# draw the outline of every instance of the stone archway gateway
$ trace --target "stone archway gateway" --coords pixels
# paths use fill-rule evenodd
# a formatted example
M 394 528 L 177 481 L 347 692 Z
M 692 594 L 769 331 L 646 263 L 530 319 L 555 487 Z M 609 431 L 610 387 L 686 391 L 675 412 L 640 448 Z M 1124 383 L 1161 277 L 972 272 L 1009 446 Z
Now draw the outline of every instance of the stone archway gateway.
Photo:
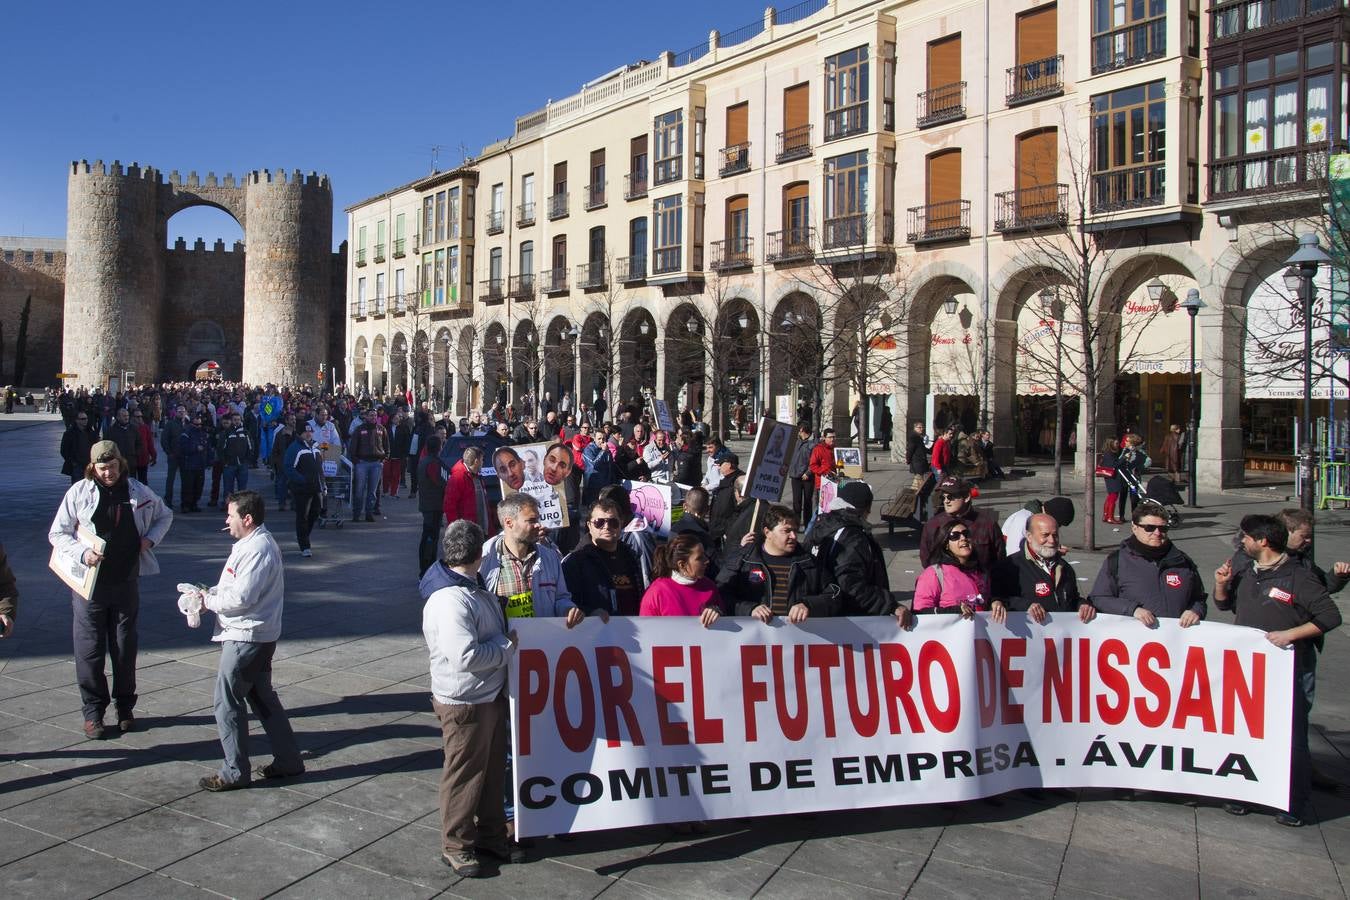
M 94 387 L 132 370 L 142 382 L 178 376 L 179 367 L 168 365 L 197 319 L 175 314 L 195 301 L 193 280 L 166 275 L 182 249 L 165 249 L 168 219 L 185 208 L 208 205 L 230 214 L 244 230 L 243 291 L 242 370 L 232 375 L 252 383 L 304 381 L 323 364 L 342 358 L 341 349 L 329 346 L 329 322 L 333 307 L 342 303 L 333 286 L 332 193 L 328 177 L 314 173 L 255 170 L 242 178 L 168 174 L 147 166 L 72 162 L 68 183 L 69 214 L 64 309 L 63 370 L 79 373 L 78 385 Z M 208 259 L 193 263 L 209 274 L 238 264 Z

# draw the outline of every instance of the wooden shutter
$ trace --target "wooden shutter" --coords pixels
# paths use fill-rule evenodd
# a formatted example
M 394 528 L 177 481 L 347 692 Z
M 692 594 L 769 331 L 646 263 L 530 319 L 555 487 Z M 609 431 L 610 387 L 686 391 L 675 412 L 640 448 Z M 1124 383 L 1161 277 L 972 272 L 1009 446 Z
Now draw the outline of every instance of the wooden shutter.
M 734 106 L 728 107 L 726 111 L 726 128 L 727 134 L 725 146 L 730 147 L 745 143 L 748 139 L 748 103 L 741 103 Z
M 743 252 L 743 242 L 748 233 L 748 210 L 749 204 L 748 195 L 738 195 L 728 199 L 726 209 L 726 237 L 728 241 L 728 246 Z
M 566 266 L 567 246 L 567 241 L 566 236 L 556 236 L 553 241 L 553 255 L 552 268 L 556 270 L 565 270 Z
M 1017 18 L 1017 37 L 1016 60 L 1019 65 L 1046 59 L 1057 55 L 1057 6 L 1053 4 L 1021 14 Z
M 809 84 L 803 83 L 784 90 L 784 130 L 788 131 L 809 124 Z
M 928 44 L 928 61 L 927 84 L 929 90 L 961 82 L 961 35 L 957 34 Z
M 1017 144 L 1017 188 L 1021 189 L 1055 184 L 1057 180 L 1057 129 L 1050 128 L 1032 132 L 1019 136 Z
M 961 199 L 961 151 L 956 149 L 940 152 L 929 156 L 927 160 L 927 204 L 933 204 Z

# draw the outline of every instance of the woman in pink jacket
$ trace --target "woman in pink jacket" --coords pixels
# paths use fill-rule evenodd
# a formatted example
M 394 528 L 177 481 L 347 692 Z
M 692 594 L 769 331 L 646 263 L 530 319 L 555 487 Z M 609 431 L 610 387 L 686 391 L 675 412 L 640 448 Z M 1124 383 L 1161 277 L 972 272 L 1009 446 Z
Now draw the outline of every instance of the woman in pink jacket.
M 920 574 L 915 589 L 913 609 L 917 613 L 959 613 L 963 618 L 971 619 L 975 612 L 989 610 L 989 574 L 981 569 L 972 543 L 969 524 L 963 519 L 954 519 L 943 526 L 939 534 L 941 543 L 937 561 Z
M 709 560 L 701 542 L 695 534 L 686 532 L 675 535 L 667 544 L 656 548 L 652 562 L 652 582 L 642 597 L 639 614 L 643 616 L 699 616 L 704 627 L 712 625 L 720 616 L 722 603 L 715 585 L 705 574 Z

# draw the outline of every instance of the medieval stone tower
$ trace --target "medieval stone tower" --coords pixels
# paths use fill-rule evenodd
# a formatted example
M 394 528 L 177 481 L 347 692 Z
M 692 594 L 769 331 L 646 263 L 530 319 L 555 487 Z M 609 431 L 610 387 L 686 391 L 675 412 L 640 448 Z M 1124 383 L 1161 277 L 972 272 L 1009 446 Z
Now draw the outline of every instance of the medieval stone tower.
M 133 371 L 137 382 L 187 379 L 175 347 L 192 324 L 178 307 L 195 298 L 201 317 L 230 315 L 223 302 L 202 301 L 202 281 L 229 280 L 227 273 L 239 263 L 219 245 L 213 259 L 192 264 L 192 277 L 166 277 L 166 269 L 181 274 L 184 248 L 166 249 L 168 219 L 185 208 L 204 205 L 221 209 L 233 217 L 244 231 L 242 328 L 237 323 L 212 326 L 242 343 L 242 366 L 226 376 L 256 384 L 313 382 L 321 363 L 329 361 L 329 312 L 344 299 L 333 295 L 332 192 L 327 175 L 261 171 L 249 172 L 243 179 L 168 175 L 147 166 L 73 162 L 69 178 L 63 369 L 78 374 L 78 384 L 94 386 Z

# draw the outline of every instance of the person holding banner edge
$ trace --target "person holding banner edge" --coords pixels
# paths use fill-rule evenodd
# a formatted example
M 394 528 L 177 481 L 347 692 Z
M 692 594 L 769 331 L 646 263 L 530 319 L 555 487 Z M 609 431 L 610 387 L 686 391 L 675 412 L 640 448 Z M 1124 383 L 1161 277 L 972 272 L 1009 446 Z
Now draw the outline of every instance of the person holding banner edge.
M 873 500 L 872 490 L 866 482 L 854 481 L 841 486 L 828 511 L 816 517 L 807 534 L 806 544 L 814 549 L 824 582 L 836 584 L 839 590 L 839 610 L 829 614 L 843 616 L 895 616 L 901 627 L 908 627 L 912 621 L 911 609 L 898 602 L 890 590 L 889 577 L 881 547 L 872 535 L 869 517 Z
M 841 607 L 838 585 L 826 582 L 814 556 L 798 543 L 799 519 L 787 506 L 772 504 L 767 507 L 754 534 L 747 534 L 745 542 L 729 553 L 717 580 L 726 608 L 736 616 L 748 616 L 766 624 L 776 617 L 784 617 L 793 624 L 798 624 L 813 616 L 837 616 Z
M 1274 646 L 1293 649 L 1294 661 L 1293 721 L 1291 739 L 1290 797 L 1287 810 L 1276 815 L 1275 821 L 1283 826 L 1298 827 L 1306 821 L 1312 785 L 1312 763 L 1308 740 L 1308 720 L 1315 681 L 1317 642 L 1325 633 L 1341 625 L 1342 615 L 1320 580 L 1287 552 L 1288 530 L 1278 517 L 1265 515 L 1248 515 L 1240 521 L 1242 552 L 1215 570 L 1214 599 L 1219 609 L 1235 611 L 1236 625 L 1261 629 Z M 1248 807 L 1237 803 L 1226 803 L 1223 808 L 1232 815 L 1246 815 Z

